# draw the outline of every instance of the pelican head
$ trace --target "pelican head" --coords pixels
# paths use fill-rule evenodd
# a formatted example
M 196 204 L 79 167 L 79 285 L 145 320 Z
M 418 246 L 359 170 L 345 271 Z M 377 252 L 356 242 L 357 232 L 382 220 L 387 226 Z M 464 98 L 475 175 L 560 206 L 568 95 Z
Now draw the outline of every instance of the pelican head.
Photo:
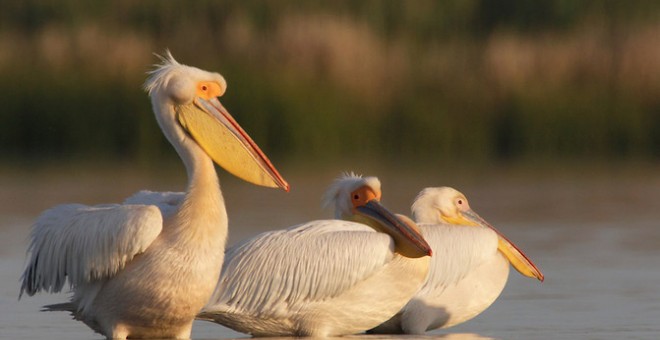
M 326 191 L 322 199 L 322 206 L 327 209 L 334 208 L 335 218 L 338 219 L 350 220 L 354 214 L 353 209 L 353 200 L 363 200 L 367 201 L 375 198 L 379 201 L 381 198 L 381 184 L 378 178 L 370 176 L 363 177 L 352 172 L 346 172 L 336 179 Z
M 229 172 L 242 179 L 255 184 L 271 187 L 279 187 L 288 191 L 288 184 L 277 171 L 265 155 L 222 105 L 217 98 L 225 93 L 227 86 L 225 79 L 219 74 L 184 65 L 177 62 L 168 50 L 165 57 L 160 57 L 162 62 L 152 71 L 144 86 L 151 98 L 158 123 L 168 139 L 182 158 L 189 172 L 194 163 L 207 156 Z
M 461 192 L 449 187 L 439 187 L 437 188 L 425 188 L 417 197 L 412 205 L 412 213 L 415 220 L 419 223 L 445 223 L 474 226 L 479 225 L 472 219 L 466 218 L 465 213 L 472 212 L 466 197 Z
M 351 173 L 345 173 L 334 181 L 324 195 L 323 200 L 323 206 L 327 208 L 334 206 L 336 218 L 357 222 L 367 225 L 380 232 L 386 233 L 394 239 L 398 253 L 411 258 L 426 256 L 432 254 L 431 248 L 424 239 L 415 223 L 405 216 L 392 213 L 380 204 L 381 192 L 380 180 L 376 177 L 364 177 Z
M 448 187 L 437 187 L 433 188 L 426 188 L 421 191 L 413 202 L 411 210 L 416 223 L 433 224 L 446 223 L 454 225 L 465 226 L 480 226 L 494 230 L 498 235 L 498 248 L 514 267 L 518 271 L 523 275 L 543 281 L 544 277 L 542 273 L 524 253 L 501 233 L 489 223 L 472 210 L 465 195 L 455 189 Z

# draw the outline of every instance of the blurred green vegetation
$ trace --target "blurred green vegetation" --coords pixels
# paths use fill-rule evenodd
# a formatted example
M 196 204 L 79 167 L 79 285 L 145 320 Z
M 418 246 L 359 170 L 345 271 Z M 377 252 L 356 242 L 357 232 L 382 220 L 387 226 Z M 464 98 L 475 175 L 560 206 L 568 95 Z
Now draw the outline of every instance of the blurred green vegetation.
M 222 102 L 273 159 L 298 161 L 366 157 L 381 160 L 430 158 L 435 160 L 516 162 L 590 160 L 660 160 L 660 2 L 640 1 L 505 0 L 421 1 L 34 1 L 0 1 L 0 162 L 100 159 L 146 163 L 174 155 L 153 119 L 148 98 L 141 88 L 146 72 L 157 59 L 152 55 L 168 48 L 180 62 L 224 74 L 230 86 Z

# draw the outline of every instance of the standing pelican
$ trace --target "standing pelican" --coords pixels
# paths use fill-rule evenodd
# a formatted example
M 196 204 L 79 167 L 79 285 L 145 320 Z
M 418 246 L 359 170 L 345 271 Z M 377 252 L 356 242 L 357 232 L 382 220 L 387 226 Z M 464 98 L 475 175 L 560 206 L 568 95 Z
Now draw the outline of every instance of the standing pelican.
M 265 232 L 228 249 L 219 283 L 213 296 L 198 318 L 219 323 L 239 331 L 258 336 L 334 336 L 359 333 L 376 326 L 391 317 L 406 304 L 423 283 L 428 271 L 430 249 L 410 219 L 403 222 L 379 204 L 381 182 L 375 177 L 346 176 L 337 180 L 326 193 L 326 204 L 335 204 L 337 217 L 349 217 L 362 223 L 337 220 L 317 220 L 277 231 Z
M 33 227 L 27 265 L 22 277 L 21 293 L 32 295 L 39 291 L 60 292 L 67 279 L 74 293 L 69 303 L 46 306 L 46 310 L 68 311 L 95 331 L 109 338 L 189 338 L 195 315 L 209 299 L 217 282 L 224 253 L 228 226 L 225 206 L 213 162 L 246 181 L 270 187 L 280 187 L 288 191 L 288 185 L 257 146 L 216 99 L 225 92 L 226 83 L 222 75 L 179 64 L 168 52 L 146 82 L 144 87 L 150 95 L 156 118 L 163 132 L 185 164 L 188 180 L 185 196 L 169 206 L 158 207 L 140 199 L 159 196 L 159 193 L 141 193 L 125 204 L 90 206 L 75 204 L 60 205 L 42 213 Z
M 453 188 L 442 187 L 423 189 L 412 204 L 413 217 L 436 254 L 431 260 L 429 276 L 421 289 L 400 312 L 391 319 L 369 332 L 376 333 L 401 333 L 420 334 L 432 329 L 449 327 L 466 321 L 481 313 L 493 303 L 502 291 L 508 278 L 510 264 L 523 275 L 543 281 L 544 276 L 522 251 L 471 209 L 465 196 Z

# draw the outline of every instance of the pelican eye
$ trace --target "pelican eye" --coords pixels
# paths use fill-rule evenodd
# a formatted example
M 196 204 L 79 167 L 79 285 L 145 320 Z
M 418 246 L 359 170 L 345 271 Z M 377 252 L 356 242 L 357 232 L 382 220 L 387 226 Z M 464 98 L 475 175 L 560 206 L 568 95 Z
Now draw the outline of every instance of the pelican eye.
M 362 197 L 362 195 L 358 192 L 353 192 L 351 196 L 352 205 L 355 207 L 358 206 L 362 205 L 366 202 L 363 202 Z
M 196 95 L 206 100 L 209 100 L 215 97 L 221 96 L 224 92 L 218 83 L 211 81 L 204 81 L 198 83 L 196 89 Z

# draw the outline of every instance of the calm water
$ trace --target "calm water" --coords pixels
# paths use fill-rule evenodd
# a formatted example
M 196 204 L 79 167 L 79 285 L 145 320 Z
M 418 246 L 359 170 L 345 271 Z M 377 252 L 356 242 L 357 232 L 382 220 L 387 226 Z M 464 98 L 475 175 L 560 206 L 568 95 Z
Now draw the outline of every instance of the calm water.
M 447 330 L 431 332 L 424 338 L 461 339 L 660 339 L 660 174 L 659 169 L 588 172 L 583 171 L 540 174 L 500 172 L 426 174 L 378 169 L 369 173 L 379 175 L 383 184 L 383 202 L 392 210 L 408 213 L 412 198 L 424 186 L 451 185 L 467 194 L 473 208 L 526 251 L 546 275 L 545 283 L 525 278 L 513 270 L 504 292 L 492 307 L 472 321 Z M 84 171 L 63 168 L 55 171 L 30 173 L 0 172 L 1 201 L 0 220 L 0 339 L 100 339 L 80 322 L 73 321 L 66 313 L 39 313 L 40 305 L 65 301 L 66 295 L 43 294 L 18 300 L 18 282 L 22 269 L 30 223 L 41 210 L 58 203 L 78 202 L 91 204 L 117 202 L 138 189 L 179 190 L 184 180 L 177 172 L 155 179 L 148 174 L 137 174 L 119 169 L 111 171 Z M 284 173 L 292 185 L 291 194 L 252 187 L 222 174 L 221 178 L 230 216 L 230 244 L 264 230 L 281 228 L 312 219 L 329 217 L 330 213 L 317 207 L 323 189 L 339 171 L 330 170 L 320 174 L 299 170 Z M 193 331 L 193 339 L 213 339 L 246 337 L 241 334 L 211 323 L 197 322 Z

